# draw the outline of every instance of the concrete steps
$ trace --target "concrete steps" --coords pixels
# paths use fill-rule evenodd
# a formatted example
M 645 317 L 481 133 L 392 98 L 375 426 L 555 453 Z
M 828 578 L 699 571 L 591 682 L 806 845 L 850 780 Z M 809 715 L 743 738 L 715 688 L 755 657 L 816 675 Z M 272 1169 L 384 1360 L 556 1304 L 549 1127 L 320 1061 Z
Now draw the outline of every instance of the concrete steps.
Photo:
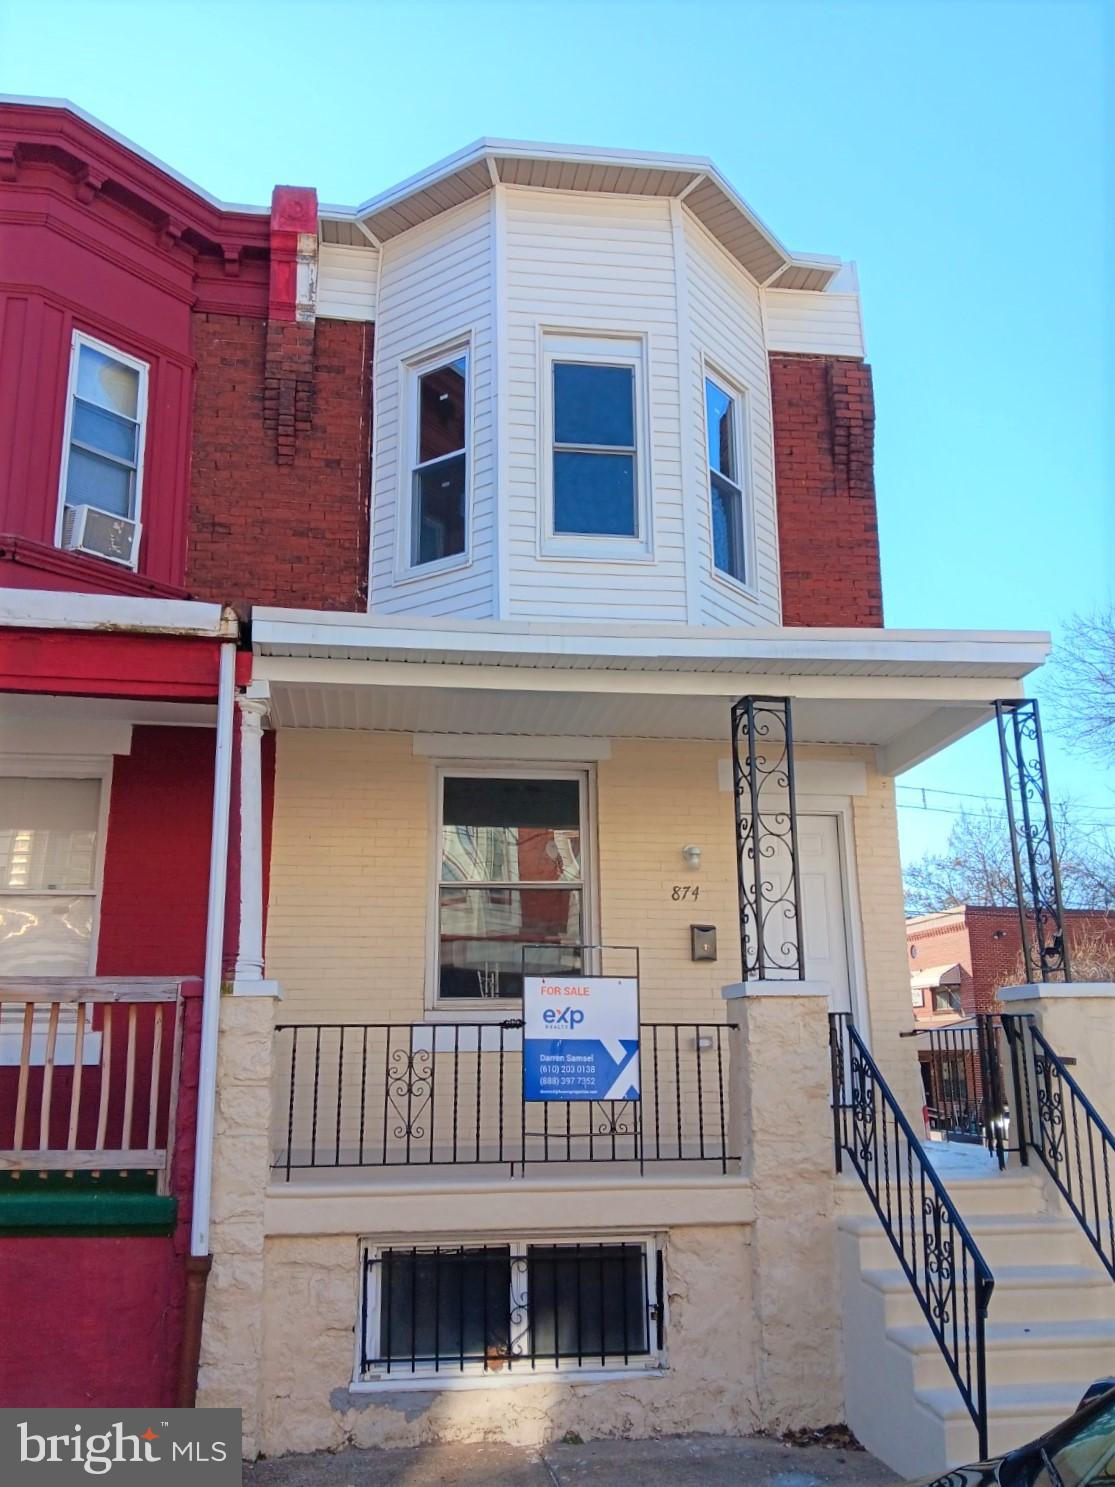
M 1057 1208 L 1038 1175 L 1009 1173 L 993 1177 L 947 1179 L 947 1188 L 995 1278 L 986 1334 L 990 1450 L 993 1455 L 1025 1443 L 1065 1418 L 1094 1378 L 1115 1372 L 1115 1288 L 1072 1216 Z M 903 1475 L 914 1477 L 972 1461 L 978 1452 L 974 1426 L 923 1312 L 858 1178 L 845 1176 L 838 1180 L 838 1219 L 849 1423 L 865 1445 Z M 974 1341 L 974 1314 L 968 1319 Z

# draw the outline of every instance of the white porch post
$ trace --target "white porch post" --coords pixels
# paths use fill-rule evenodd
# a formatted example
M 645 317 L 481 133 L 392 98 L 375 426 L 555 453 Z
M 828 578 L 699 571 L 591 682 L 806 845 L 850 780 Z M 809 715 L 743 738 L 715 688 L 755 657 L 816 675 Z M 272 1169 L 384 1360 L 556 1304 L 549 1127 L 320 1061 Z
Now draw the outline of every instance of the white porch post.
M 278 984 L 264 979 L 263 923 L 264 919 L 264 875 L 262 819 L 262 744 L 263 724 L 269 710 L 269 697 L 249 692 L 238 699 L 240 753 L 239 878 L 238 952 L 233 975 L 232 994 L 240 996 L 277 996 L 281 995 Z

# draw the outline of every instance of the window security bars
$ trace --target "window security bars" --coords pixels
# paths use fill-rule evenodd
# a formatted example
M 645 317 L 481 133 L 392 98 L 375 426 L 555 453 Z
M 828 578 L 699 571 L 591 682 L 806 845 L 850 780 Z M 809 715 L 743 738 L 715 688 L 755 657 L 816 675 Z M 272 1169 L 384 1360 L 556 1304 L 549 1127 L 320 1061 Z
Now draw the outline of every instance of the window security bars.
M 928 1162 L 911 1127 L 847 1013 L 829 1014 L 835 1167 L 840 1173 L 846 1156 L 861 1181 L 924 1314 L 977 1431 L 979 1458 L 987 1456 L 987 1398 L 985 1328 L 994 1277 L 944 1186 Z
M 1060 874 L 1038 706 L 1036 700 L 996 701 L 995 707 L 1026 981 L 1072 980 L 1069 951 L 1065 934 Z
M 1001 1028 L 997 1015 L 979 1014 L 965 1024 L 929 1029 L 917 1029 L 914 1034 L 918 1039 L 919 1063 L 926 1099 L 926 1117 L 929 1128 L 955 1138 L 979 1140 L 1004 1169 L 1009 1125 L 1008 1103 L 1002 1065 Z
M 1112 1174 L 1115 1169 L 1115 1137 L 1068 1069 L 1068 1061 L 1054 1051 L 1029 1015 L 1003 1014 L 1002 1023 L 1011 1049 L 1021 1158 L 1026 1164 L 1029 1151 L 1036 1152 L 1110 1275 L 1115 1280 L 1115 1209 L 1112 1197 Z
M 285 1024 L 278 1027 L 282 1123 L 275 1166 L 290 1181 L 291 1173 L 308 1169 L 428 1167 L 437 1165 L 504 1166 L 510 1177 L 536 1163 L 630 1163 L 697 1162 L 725 1174 L 739 1156 L 729 1148 L 727 1087 L 732 1028 L 731 1024 L 643 1023 L 640 1030 L 641 1100 L 523 1102 L 521 1018 L 498 1023 L 410 1024 Z
M 783 978 L 804 979 L 791 705 L 790 698 L 744 697 L 732 707 L 733 767 L 742 967 L 743 979 Z
M 654 1366 L 664 1346 L 663 1254 L 645 1243 L 608 1242 L 583 1244 L 507 1244 L 368 1249 L 363 1256 L 360 1378 L 430 1375 L 506 1374 L 573 1369 Z

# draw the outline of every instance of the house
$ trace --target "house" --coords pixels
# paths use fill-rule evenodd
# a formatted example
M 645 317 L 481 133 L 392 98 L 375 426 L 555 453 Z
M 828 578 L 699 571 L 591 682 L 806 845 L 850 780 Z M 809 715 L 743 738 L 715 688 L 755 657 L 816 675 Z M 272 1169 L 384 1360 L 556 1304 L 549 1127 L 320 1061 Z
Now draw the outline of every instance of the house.
M 939 1017 L 965 1017 L 998 1010 L 997 995 L 999 988 L 1017 983 L 1022 974 L 1022 950 L 1017 912 L 1011 907 L 964 905 L 907 918 L 911 992 L 915 1023 L 928 1023 Z M 1102 911 L 1068 909 L 1064 914 L 1069 947 L 1086 956 L 1093 942 L 1115 946 L 1115 931 L 1109 915 Z
M 156 251 L 160 268 L 122 269 L 139 287 L 181 268 L 189 382 L 173 477 L 189 495 L 154 577 L 217 609 L 213 642 L 240 628 L 235 676 L 187 720 L 230 770 L 212 817 L 210 882 L 230 874 L 226 913 L 210 895 L 204 978 L 184 1397 L 243 1410 L 246 1454 L 443 1440 L 774 1429 L 846 1419 L 893 1463 L 972 1456 L 969 1414 L 989 1416 L 971 1373 L 984 1338 L 944 1339 L 940 1317 L 989 1296 L 982 1270 L 950 1269 L 933 1318 L 923 1266 L 892 1271 L 874 1254 L 956 1214 L 947 1193 L 896 1228 L 881 1198 L 877 1137 L 937 1192 L 911 1128 L 923 1099 L 909 1041 L 909 987 L 893 779 L 993 717 L 1020 770 L 1037 720 L 1025 686 L 1049 650 L 1044 634 L 884 628 L 872 464 L 873 404 L 853 265 L 786 249 L 709 160 L 485 139 L 356 207 L 323 205 L 309 188 L 277 187 L 270 209 L 218 204 L 66 104 L 11 104 L 10 192 L 42 191 Z M 49 467 L 11 566 L 43 573 L 94 519 L 56 524 L 68 383 L 56 349 Z M 142 502 L 94 509 L 122 524 L 130 582 L 143 578 L 158 489 L 144 477 Z M 101 689 L 86 686 L 78 712 L 45 699 L 39 722 L 72 749 L 99 714 Z M 1024 919 L 1041 980 L 1058 973 L 1045 907 Z M 86 333 L 142 362 L 142 345 L 109 314 Z M 901 1382 L 940 1365 L 928 1404 Z M 50 613 L 38 579 L 13 614 Z M 879 1311 L 893 1303 L 914 1308 L 896 1339 Z M 1059 1406 L 1042 1381 L 1025 1423 Z M 128 700 L 130 725 L 174 726 Z M 172 800 L 179 773 L 167 760 L 157 783 Z M 156 804 L 146 824 L 174 842 Z M 29 255 L 15 295 L 39 272 Z

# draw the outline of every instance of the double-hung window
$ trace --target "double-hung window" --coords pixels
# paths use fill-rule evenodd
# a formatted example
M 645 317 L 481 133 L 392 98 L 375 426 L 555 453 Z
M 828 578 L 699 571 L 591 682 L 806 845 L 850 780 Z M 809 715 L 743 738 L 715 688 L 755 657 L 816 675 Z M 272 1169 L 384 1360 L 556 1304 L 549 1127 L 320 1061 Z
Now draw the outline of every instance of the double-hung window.
M 0 976 L 80 976 L 90 973 L 97 890 L 97 848 L 102 782 L 98 779 L 0 776 Z
M 467 547 L 468 453 L 468 354 L 463 348 L 438 361 L 416 369 L 413 374 L 414 435 L 410 501 L 409 566 L 415 568 L 464 555 Z
M 659 1363 L 663 1344 L 663 1268 L 661 1252 L 652 1241 L 615 1241 L 599 1243 L 517 1243 L 370 1248 L 363 1253 L 361 1351 L 357 1381 L 424 1375 L 531 1374 L 541 1371 L 649 1367 Z
M 582 820 L 585 778 L 577 773 L 503 776 L 445 772 L 441 777 L 441 821 L 438 868 L 437 937 L 437 995 L 439 999 L 504 999 L 521 997 L 525 947 L 528 963 L 548 972 L 580 970 L 585 908 Z
M 124 563 L 135 564 L 146 418 L 148 365 L 107 345 L 74 332 L 62 468 L 58 539 L 63 546 L 79 546 Z M 105 517 L 118 519 L 115 528 Z M 82 540 L 87 526 L 90 536 Z
M 630 556 L 647 547 L 645 459 L 641 452 L 643 355 L 641 343 L 633 340 L 591 340 L 574 336 L 546 337 L 546 430 L 549 446 L 549 504 L 546 540 L 552 551 L 590 556 Z
M 746 545 L 746 513 L 742 474 L 742 436 L 739 397 L 714 377 L 707 376 L 705 382 L 705 400 L 713 560 L 716 570 L 743 584 L 749 582 Z

